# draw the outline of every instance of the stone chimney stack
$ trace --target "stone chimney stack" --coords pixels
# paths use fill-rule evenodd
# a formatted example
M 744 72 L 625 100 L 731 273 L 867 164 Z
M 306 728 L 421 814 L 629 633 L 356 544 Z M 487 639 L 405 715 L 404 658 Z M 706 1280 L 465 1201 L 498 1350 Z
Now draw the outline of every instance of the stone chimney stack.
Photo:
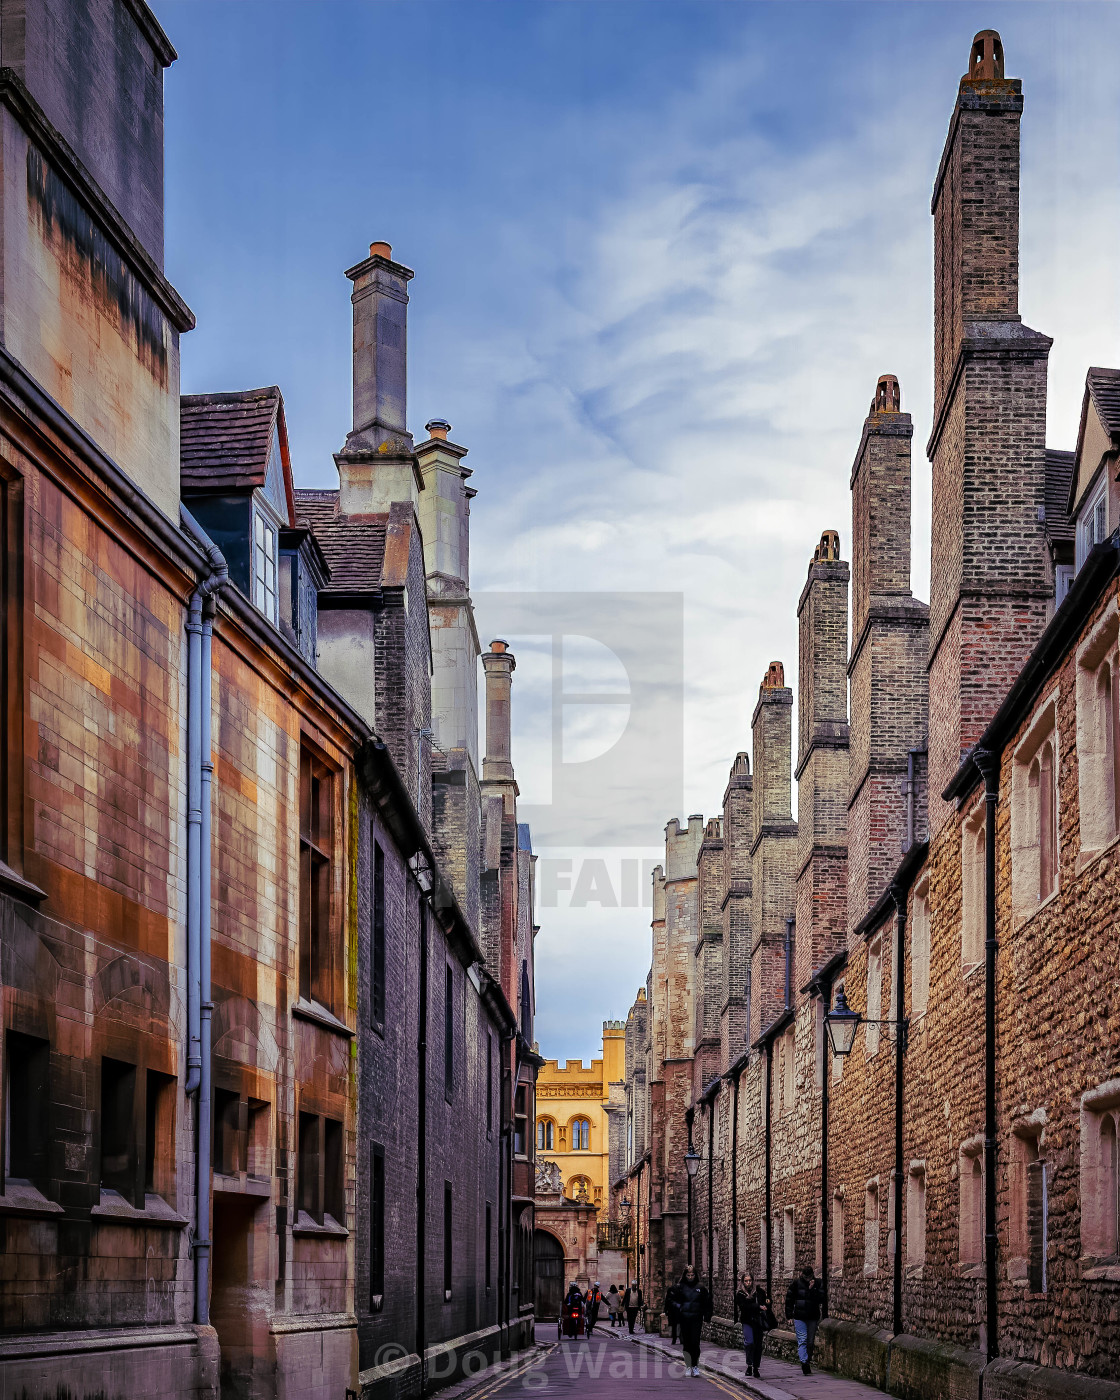
M 746 993 L 750 962 L 751 926 L 751 895 L 753 822 L 752 817 L 753 781 L 748 753 L 740 751 L 732 765 L 722 803 L 723 861 L 723 951 L 722 968 L 723 986 L 721 1024 L 721 1058 L 725 1068 L 735 1062 L 747 1046 Z
M 911 473 L 910 446 L 913 430 L 910 414 L 902 412 L 898 380 L 892 375 L 880 376 L 851 473 L 854 590 L 852 655 L 848 668 L 851 690 L 850 774 L 848 806 L 848 939 L 884 890 L 908 844 L 911 818 L 915 841 L 928 835 L 926 800 L 929 607 L 913 598 L 910 587 Z M 905 790 L 912 772 L 913 792 Z
M 753 750 L 753 838 L 751 848 L 752 997 L 750 1038 L 753 1042 L 784 1008 L 786 920 L 795 915 L 794 888 L 797 851 L 797 826 L 792 817 L 791 797 L 792 691 L 785 684 L 784 665 L 772 661 L 761 684 L 752 722 Z
M 846 945 L 846 833 L 849 771 L 849 739 L 847 675 L 849 566 L 840 557 L 839 533 L 826 529 L 809 563 L 807 579 L 799 601 L 798 754 L 796 773 L 799 797 L 796 914 L 797 919 L 795 988 L 806 985 L 813 973 Z
M 928 449 L 933 468 L 930 646 L 930 708 L 939 721 L 930 734 L 930 822 L 935 832 L 950 812 L 939 796 L 966 752 L 977 741 L 1042 630 L 1053 589 L 1052 568 L 1045 540 L 1045 424 L 1047 357 L 1052 340 L 1024 326 L 1018 313 L 1021 82 L 1005 77 L 1002 43 L 995 31 L 982 31 L 974 41 L 968 72 L 962 79 L 933 193 L 932 211 L 935 222 L 935 419 Z
M 345 272 L 353 284 L 353 427 L 340 454 L 336 455 L 341 487 L 340 508 L 343 514 L 385 513 L 394 501 L 411 500 L 415 506 L 423 486 L 413 454 L 413 441 L 407 429 L 407 287 L 414 271 L 393 260 L 391 246 L 383 242 L 371 243 L 369 257 Z
M 483 762 L 483 779 L 485 783 L 515 783 L 510 753 L 511 735 L 511 680 L 516 660 L 503 639 L 492 640 L 489 652 L 483 654 L 482 658 L 485 674 L 485 718 L 486 750 Z

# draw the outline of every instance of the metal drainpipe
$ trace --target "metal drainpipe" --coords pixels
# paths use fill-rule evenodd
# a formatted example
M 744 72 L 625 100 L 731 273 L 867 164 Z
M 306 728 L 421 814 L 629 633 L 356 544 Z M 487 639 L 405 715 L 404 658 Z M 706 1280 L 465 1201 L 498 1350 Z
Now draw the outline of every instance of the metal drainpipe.
M 975 765 L 984 779 L 985 789 L 985 1081 L 985 1252 L 987 1357 L 989 1363 L 998 1357 L 997 1225 L 996 1175 L 997 1157 L 996 1085 L 996 958 L 997 954 L 996 865 L 996 812 L 999 789 L 999 753 L 980 749 L 974 756 Z
M 792 1006 L 792 962 L 793 932 L 795 924 L 795 918 L 786 918 L 785 956 L 785 1009 L 789 1010 Z
M 906 914 L 906 890 L 893 885 L 892 896 L 896 908 L 895 977 L 895 1158 L 894 1228 L 893 1331 L 897 1337 L 903 1330 L 902 1224 L 903 1220 L 903 1132 L 904 1078 L 903 1068 L 907 1037 L 907 1024 L 904 1012 L 904 961 Z
M 824 1045 L 822 1049 L 821 1136 L 821 1252 L 823 1304 L 822 1317 L 828 1317 L 828 1291 L 830 1258 L 829 1247 L 830 1215 L 828 1147 L 829 1082 L 831 1069 L 828 1053 L 827 1026 L 824 1031 Z M 821 984 L 820 991 L 826 1012 L 831 1005 L 831 982 Z
M 422 890 L 418 901 L 419 965 L 418 1018 L 417 1139 L 418 1157 L 416 1199 L 416 1348 L 420 1363 L 419 1394 L 424 1395 L 427 1389 L 426 1354 L 426 1271 L 427 1137 L 427 1090 L 428 1056 L 429 938 L 427 911 Z
M 693 1178 L 691 1173 L 687 1173 L 687 1247 L 686 1264 L 693 1264 L 693 1214 L 692 1210 L 693 1192 Z M 693 1120 L 693 1111 L 690 1107 L 686 1112 L 686 1121 L 688 1136 L 687 1151 L 691 1154 L 693 1150 L 692 1130 Z
M 224 556 L 187 509 L 181 508 L 181 518 L 187 531 L 205 551 L 209 570 L 191 595 L 188 618 L 188 975 L 188 1070 L 186 1092 L 197 1093 L 198 1126 L 196 1138 L 196 1225 L 193 1247 L 195 1263 L 195 1323 L 209 1325 L 211 1140 L 212 1132 L 211 1097 L 211 832 L 212 766 L 211 745 L 213 612 L 217 593 L 228 583 L 228 569 Z
M 772 1113 L 771 1109 L 772 1085 L 773 1040 L 768 1038 L 766 1048 L 765 1148 L 765 1232 L 766 1254 L 766 1290 L 768 1298 L 772 1296 L 772 1227 L 771 1214 L 772 1196 L 771 1185 L 772 1163 Z
M 740 1078 L 741 1071 L 736 1071 L 733 1080 L 733 1099 L 731 1201 L 732 1233 L 732 1292 L 733 1298 L 738 1287 L 739 1275 L 738 1245 L 737 1193 L 737 1158 Z
M 707 1202 L 708 1238 L 707 1258 L 708 1268 L 708 1293 L 712 1295 L 713 1285 L 714 1235 L 713 1217 L 714 1125 L 714 1104 L 715 1100 L 714 1095 L 708 1099 L 708 1116 L 709 1122 L 708 1139 L 708 1159 L 709 1160 Z

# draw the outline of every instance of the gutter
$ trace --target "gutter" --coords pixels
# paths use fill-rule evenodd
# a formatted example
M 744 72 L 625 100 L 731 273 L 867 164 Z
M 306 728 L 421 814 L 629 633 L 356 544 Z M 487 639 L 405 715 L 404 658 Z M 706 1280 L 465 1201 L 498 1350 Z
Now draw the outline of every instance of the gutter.
M 212 633 L 216 595 L 229 584 L 228 570 L 224 556 L 187 509 L 180 508 L 184 528 L 206 554 L 208 571 L 191 594 L 186 629 L 188 636 L 187 976 L 188 1012 L 187 1095 L 197 1094 L 195 1268 L 195 1323 L 209 1324 L 211 1137 L 211 1021 L 213 1008 L 211 982 L 212 843 L 211 822 L 213 765 L 211 735 L 212 693 Z

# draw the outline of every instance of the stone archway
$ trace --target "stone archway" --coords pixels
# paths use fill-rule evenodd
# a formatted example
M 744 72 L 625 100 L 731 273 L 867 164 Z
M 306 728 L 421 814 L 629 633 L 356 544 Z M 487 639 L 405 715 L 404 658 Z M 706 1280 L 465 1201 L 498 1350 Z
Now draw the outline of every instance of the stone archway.
M 550 1232 L 538 1228 L 534 1232 L 534 1263 L 536 1298 L 536 1315 L 538 1319 L 559 1317 L 563 1301 L 565 1282 L 565 1261 L 564 1248 L 558 1239 Z

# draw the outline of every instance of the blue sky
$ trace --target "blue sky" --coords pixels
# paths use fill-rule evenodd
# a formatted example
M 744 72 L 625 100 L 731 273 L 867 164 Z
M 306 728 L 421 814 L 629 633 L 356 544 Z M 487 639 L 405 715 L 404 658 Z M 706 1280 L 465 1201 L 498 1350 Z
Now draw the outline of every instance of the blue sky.
M 416 272 L 410 309 L 410 424 L 448 417 L 473 466 L 472 571 L 484 629 L 502 626 L 485 593 L 617 590 L 684 595 L 684 787 L 677 809 L 624 813 L 650 836 L 610 858 L 653 859 L 667 818 L 717 810 L 731 759 L 749 743 L 749 717 L 766 663 L 780 657 L 796 677 L 795 600 L 821 529 L 838 528 L 847 553 L 850 465 L 878 373 L 896 372 L 915 423 L 914 589 L 928 596 L 931 290 L 929 194 L 958 82 L 976 29 L 999 28 L 1010 74 L 1024 79 L 1021 313 L 1052 336 L 1050 443 L 1072 445 L 1086 365 L 1120 363 L 1120 295 L 1114 246 L 1120 221 L 1120 92 L 1106 77 L 1120 37 L 1120 7 L 1100 4 L 520 3 L 352 3 L 348 0 L 154 0 L 180 58 L 167 75 L 167 272 L 199 317 L 183 346 L 184 391 L 280 384 L 285 397 L 298 482 L 327 485 L 350 419 L 349 285 L 341 274 L 381 238 Z M 649 964 L 648 910 L 562 907 L 541 910 L 538 1031 L 544 1054 L 589 1058 L 603 1019 L 623 1016 Z M 528 664 L 521 671 L 518 765 L 529 774 L 546 684 Z M 565 844 L 577 870 L 594 837 L 575 815 Z

